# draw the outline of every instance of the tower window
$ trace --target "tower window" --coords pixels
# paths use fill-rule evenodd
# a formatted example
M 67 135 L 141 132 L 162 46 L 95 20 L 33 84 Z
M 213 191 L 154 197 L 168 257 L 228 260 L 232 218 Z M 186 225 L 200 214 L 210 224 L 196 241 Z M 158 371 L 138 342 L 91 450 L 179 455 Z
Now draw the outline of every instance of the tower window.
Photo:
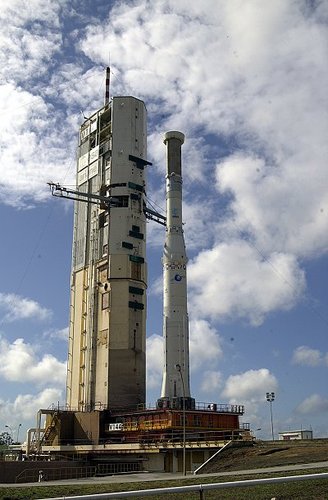
M 143 233 L 132 231 L 134 230 L 130 230 L 129 232 L 129 236 L 139 239 L 143 239 L 144 237 Z
M 123 241 L 122 243 L 122 247 L 125 248 L 129 249 L 133 249 L 133 244 L 132 244 L 128 242 Z
M 143 310 L 144 308 L 144 304 L 141 303 L 137 301 L 129 301 L 129 308 L 131 308 L 137 310 Z
M 108 309 L 109 307 L 109 292 L 106 292 L 102 294 L 102 309 L 105 310 L 103 309 Z
M 119 207 L 128 207 L 129 201 L 129 197 L 127 196 L 114 196 L 113 199 L 114 205 L 112 206 Z
M 135 280 L 141 280 L 141 264 L 136 262 L 131 262 L 131 278 Z
M 140 295 L 143 295 L 144 293 L 144 289 L 137 287 L 129 286 L 129 293 Z

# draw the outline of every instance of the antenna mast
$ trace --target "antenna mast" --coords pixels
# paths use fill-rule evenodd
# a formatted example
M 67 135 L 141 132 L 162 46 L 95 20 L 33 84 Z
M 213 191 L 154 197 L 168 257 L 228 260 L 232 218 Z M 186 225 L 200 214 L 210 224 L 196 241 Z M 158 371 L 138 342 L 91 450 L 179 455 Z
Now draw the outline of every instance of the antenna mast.
M 106 74 L 105 91 L 105 99 L 104 103 L 106 106 L 109 102 L 109 97 L 110 79 L 110 67 L 107 66 L 106 70 Z

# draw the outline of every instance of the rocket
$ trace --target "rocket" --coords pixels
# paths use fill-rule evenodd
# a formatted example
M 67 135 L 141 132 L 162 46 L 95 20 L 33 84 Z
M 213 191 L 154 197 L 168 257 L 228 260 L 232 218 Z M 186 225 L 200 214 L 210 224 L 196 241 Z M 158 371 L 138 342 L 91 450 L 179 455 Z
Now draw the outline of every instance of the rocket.
M 165 133 L 164 142 L 167 148 L 166 187 L 166 233 L 163 256 L 163 327 L 164 349 L 164 361 L 161 397 L 157 403 L 159 407 L 164 407 L 182 409 L 194 409 L 195 401 L 190 395 L 189 356 L 189 324 L 187 306 L 187 276 L 186 269 L 188 261 L 184 239 L 182 217 L 182 186 L 181 163 L 181 147 L 184 142 L 184 134 L 176 130 Z

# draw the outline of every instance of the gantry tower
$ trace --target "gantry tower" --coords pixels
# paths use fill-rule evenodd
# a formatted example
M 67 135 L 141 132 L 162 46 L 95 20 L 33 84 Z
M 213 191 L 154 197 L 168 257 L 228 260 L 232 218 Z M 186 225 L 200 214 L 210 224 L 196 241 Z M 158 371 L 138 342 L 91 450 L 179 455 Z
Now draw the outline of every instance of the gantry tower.
M 86 120 L 80 127 L 76 179 L 76 190 L 90 202 L 85 204 L 79 195 L 75 204 L 70 307 L 69 342 L 67 384 L 67 406 L 73 410 L 86 410 L 134 407 L 145 402 L 145 338 L 147 274 L 145 248 L 146 218 L 145 213 L 145 168 L 147 164 L 146 129 L 146 110 L 143 102 L 133 97 L 115 97 L 110 101 L 106 95 L 105 105 Z M 105 197 L 110 203 L 101 202 Z

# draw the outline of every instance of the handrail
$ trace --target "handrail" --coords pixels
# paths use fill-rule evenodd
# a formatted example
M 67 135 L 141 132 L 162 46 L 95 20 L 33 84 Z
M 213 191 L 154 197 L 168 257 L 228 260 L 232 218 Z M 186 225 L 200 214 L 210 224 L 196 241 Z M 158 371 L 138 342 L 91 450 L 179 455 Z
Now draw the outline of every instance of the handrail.
M 240 415 L 244 414 L 244 405 L 236 405 L 232 404 L 218 403 L 196 402 L 194 410 L 198 410 L 212 412 L 214 411 L 222 413 L 236 413 Z M 72 412 L 83 411 L 92 411 L 107 410 L 106 406 L 99 402 L 100 403 L 96 403 L 91 409 L 90 405 L 86 405 L 81 411 L 81 408 L 71 407 L 68 405 L 61 406 L 53 404 L 47 409 L 42 410 L 43 413 L 47 413 L 62 411 Z M 135 407 L 125 407 L 112 409 L 112 413 L 135 412 L 135 411 L 139 412 L 150 410 L 161 410 L 156 405 L 150 404 L 140 404 Z M 173 407 L 166 409 L 173 410 L 178 410 Z
M 42 462 L 38 462 L 39 466 L 38 468 L 33 468 L 28 466 L 24 469 L 17 475 L 15 479 L 15 483 L 26 482 L 29 480 L 29 482 L 34 482 L 38 481 L 39 473 L 41 468 L 47 481 L 57 480 L 62 479 L 74 479 L 85 478 L 96 475 L 97 470 L 97 466 L 69 466 L 61 468 L 59 467 L 43 467 Z
M 201 470 L 220 453 L 225 449 L 230 446 L 231 446 L 232 441 L 231 440 L 224 444 L 225 445 L 221 448 L 219 448 L 219 450 L 212 455 L 203 463 L 197 468 L 194 470 L 193 474 L 196 475 L 198 474 L 200 470 Z

